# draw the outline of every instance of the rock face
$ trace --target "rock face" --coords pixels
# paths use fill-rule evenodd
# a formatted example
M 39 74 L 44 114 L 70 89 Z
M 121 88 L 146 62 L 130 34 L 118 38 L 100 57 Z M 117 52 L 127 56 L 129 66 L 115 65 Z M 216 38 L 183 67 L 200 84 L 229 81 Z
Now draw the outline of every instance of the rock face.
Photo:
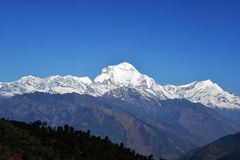
M 183 156 L 178 160 L 239 160 L 240 154 L 240 133 L 236 133 L 238 134 L 230 135 L 226 136 L 215 141 L 207 145 L 200 148 L 194 150 L 187 154 Z
M 130 92 L 130 96 L 140 103 L 124 101 L 109 94 L 102 97 L 97 97 L 86 95 L 82 95 L 74 93 L 63 94 L 35 93 L 18 95 L 0 101 L 0 116 L 18 120 L 26 121 L 39 120 L 45 121 L 53 126 L 66 124 L 70 124 L 78 129 L 86 130 L 90 129 L 93 134 L 103 136 L 108 136 L 116 142 L 123 142 L 126 146 L 130 147 L 143 154 L 153 154 L 156 158 L 160 156 L 165 158 L 174 159 L 199 145 L 203 145 L 224 135 L 236 132 L 239 129 L 238 126 L 223 117 L 212 109 L 186 100 L 170 100 L 154 101 L 148 102 L 139 95 L 133 88 Z
M 179 99 L 185 98 L 192 102 L 198 102 L 203 104 L 206 106 L 214 108 L 240 109 L 240 97 L 229 93 L 225 91 L 215 83 L 210 80 L 195 82 L 185 85 L 179 86 L 169 85 L 163 86 L 158 84 L 151 78 L 144 74 L 142 74 L 132 65 L 126 62 L 124 62 L 117 65 L 107 67 L 103 69 L 101 74 L 96 77 L 94 81 L 91 81 L 89 77 L 62 76 L 52 76 L 45 78 L 40 78 L 32 76 L 26 76 L 16 81 L 12 82 L 0 82 L 0 96 L 5 97 L 9 97 L 18 94 L 38 92 L 44 92 L 54 94 L 58 93 L 62 94 L 67 93 L 73 93 L 86 94 L 91 95 L 96 97 L 101 96 L 109 92 L 116 91 L 118 89 L 126 88 L 130 89 L 132 88 L 138 91 L 144 98 L 157 100 L 174 99 L 176 98 Z M 122 97 L 123 95 L 119 94 L 115 94 L 116 97 Z

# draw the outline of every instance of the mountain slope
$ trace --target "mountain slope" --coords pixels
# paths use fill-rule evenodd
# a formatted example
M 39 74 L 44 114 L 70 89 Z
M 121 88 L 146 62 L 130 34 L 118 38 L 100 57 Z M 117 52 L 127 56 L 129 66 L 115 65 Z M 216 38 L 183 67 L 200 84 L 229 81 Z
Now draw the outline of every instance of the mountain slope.
M 37 121 L 28 124 L 23 122 L 15 121 L 9 121 L 2 119 L 0 121 L 0 160 L 12 160 L 10 159 L 18 160 L 71 160 L 75 159 L 88 160 L 92 160 L 96 159 L 101 160 L 119 159 L 134 160 L 153 160 L 150 156 L 148 157 L 137 154 L 132 150 L 123 147 L 123 145 L 118 144 L 114 144 L 107 138 L 101 139 L 95 136 L 90 136 L 90 132 L 75 131 L 74 128 L 67 125 L 62 126 L 64 127 L 51 128 L 47 126 L 43 123 L 39 121 Z
M 169 126 L 159 123 L 163 128 L 157 128 L 148 123 L 137 118 L 133 115 L 122 111 L 110 104 L 107 105 L 97 98 L 92 96 L 75 94 L 76 93 L 62 95 L 58 94 L 53 95 L 45 93 L 35 93 L 31 94 L 26 94 L 15 96 L 9 99 L 6 99 L 0 102 L 0 116 L 23 121 L 43 120 L 53 126 L 67 124 L 71 125 L 78 129 L 85 130 L 91 130 L 93 134 L 102 136 L 103 137 L 108 136 L 115 142 L 122 142 L 127 146 L 145 155 L 154 154 L 155 157 L 163 156 L 169 158 L 175 158 L 196 146 L 194 144 L 175 134 L 164 130 Z M 163 148 L 160 146 L 166 146 Z
M 226 136 L 215 141 L 203 147 L 197 149 L 187 154 L 181 158 L 179 159 L 182 160 L 239 160 L 240 154 L 240 133 L 237 133 L 237 134 Z
M 19 95 L 6 99 L 0 101 L 0 116 L 23 121 L 43 120 L 53 126 L 69 124 L 78 129 L 85 130 L 91 129 L 92 133 L 103 137 L 108 136 L 115 142 L 124 142 L 125 145 L 145 155 L 153 154 L 156 158 L 160 156 L 172 159 L 177 157 L 183 154 L 197 146 L 205 144 L 224 135 L 236 132 L 238 128 L 235 124 L 229 121 L 211 109 L 199 104 L 192 103 L 186 100 L 166 100 L 149 103 L 139 94 L 137 99 L 138 92 L 132 91 L 132 97 L 139 101 L 139 105 L 111 97 L 110 95 L 103 97 L 95 97 L 87 95 L 80 95 L 75 93 L 67 94 L 57 94 L 37 93 Z M 127 93 L 131 93 L 129 90 Z
M 236 109 L 240 109 L 240 97 L 229 93 L 225 91 L 216 84 L 209 80 L 191 83 L 186 85 L 179 86 L 169 85 L 163 86 L 158 84 L 151 78 L 144 74 L 142 74 L 132 65 L 126 62 L 124 62 L 117 65 L 109 66 L 102 69 L 102 73 L 96 77 L 93 83 L 88 77 L 60 76 L 53 76 L 45 78 L 40 78 L 32 76 L 26 76 L 16 81 L 12 82 L 0 82 L 0 97 L 9 97 L 17 94 L 30 93 L 36 92 L 36 91 L 49 93 L 54 94 L 58 93 L 62 94 L 67 93 L 73 93 L 86 94 L 98 97 L 103 95 L 114 90 L 125 88 L 133 88 L 137 90 L 141 95 L 147 99 L 161 100 L 170 99 L 180 99 L 185 98 L 192 102 L 198 102 L 212 108 L 217 107 L 217 108 Z M 123 95 L 114 95 L 120 97 Z
M 119 100 L 110 94 L 106 94 L 103 100 L 105 103 L 110 104 L 128 113 L 133 114 L 143 121 L 150 123 L 156 126 L 160 126 L 157 124 L 159 123 L 169 124 L 171 132 L 179 134 L 179 136 L 184 137 L 196 145 L 203 145 L 225 135 L 239 131 L 240 127 L 237 122 L 226 118 L 213 109 L 205 107 L 205 106 L 199 103 L 193 103 L 187 100 L 183 99 L 178 99 L 170 100 L 172 99 L 157 101 L 151 101 L 143 99 L 139 93 L 131 88 L 131 91 L 127 90 L 123 95 L 133 98 L 126 101 L 122 100 Z

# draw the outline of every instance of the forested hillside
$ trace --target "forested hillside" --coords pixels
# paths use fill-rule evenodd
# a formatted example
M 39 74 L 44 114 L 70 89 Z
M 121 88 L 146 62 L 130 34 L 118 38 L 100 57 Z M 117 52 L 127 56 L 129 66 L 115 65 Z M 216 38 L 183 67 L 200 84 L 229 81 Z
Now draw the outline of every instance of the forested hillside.
M 89 131 L 85 132 L 76 130 L 72 127 L 68 125 L 61 126 L 53 128 L 49 127 L 47 124 L 40 121 L 37 121 L 30 123 L 8 120 L 2 118 L 0 121 L 0 160 L 97 160 L 151 160 L 154 158 L 151 156 L 144 156 L 136 153 L 132 150 L 124 147 L 122 143 L 120 144 L 113 144 L 106 136 L 104 139 L 91 135 Z

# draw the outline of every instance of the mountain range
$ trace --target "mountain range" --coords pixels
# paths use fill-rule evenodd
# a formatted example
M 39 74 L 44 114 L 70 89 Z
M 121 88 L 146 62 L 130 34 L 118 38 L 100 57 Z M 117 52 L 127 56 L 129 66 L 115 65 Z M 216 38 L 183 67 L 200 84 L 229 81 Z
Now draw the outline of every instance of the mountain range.
M 0 116 L 23 121 L 42 120 L 53 126 L 69 124 L 78 129 L 85 130 L 91 130 L 93 134 L 102 136 L 103 137 L 107 136 L 115 142 L 123 142 L 126 146 L 131 148 L 142 154 L 146 155 L 153 154 L 155 158 L 162 157 L 170 159 L 175 159 L 192 149 L 206 144 L 223 136 L 235 133 L 240 130 L 240 97 L 225 91 L 215 83 L 209 80 L 196 82 L 181 86 L 167 85 L 163 86 L 158 84 L 151 78 L 146 75 L 142 74 L 133 66 L 126 62 L 116 65 L 107 67 L 103 69 L 101 74 L 96 77 L 93 82 L 89 77 L 59 76 L 52 76 L 45 78 L 40 78 L 32 76 L 26 76 L 14 82 L 0 82 Z
M 7 97 L 12 96 L 18 94 L 38 92 L 42 92 L 54 94 L 58 93 L 62 94 L 67 93 L 74 93 L 85 94 L 97 97 L 106 94 L 109 92 L 113 92 L 120 88 L 132 88 L 136 90 L 146 99 L 155 100 L 178 99 L 183 99 L 183 98 L 195 103 L 199 102 L 209 107 L 229 108 L 236 109 L 240 109 L 240 97 L 229 93 L 225 91 L 215 83 L 210 80 L 201 81 L 179 86 L 169 85 L 162 86 L 158 84 L 151 78 L 144 74 L 142 74 L 132 65 L 126 62 L 124 62 L 117 65 L 107 67 L 102 69 L 102 73 L 95 78 L 93 82 L 89 77 L 63 76 L 58 75 L 45 78 L 40 78 L 32 76 L 26 76 L 16 81 L 12 82 L 0 82 L 0 95 L 3 97 Z M 118 93 L 119 94 L 115 94 L 116 97 L 127 98 Z

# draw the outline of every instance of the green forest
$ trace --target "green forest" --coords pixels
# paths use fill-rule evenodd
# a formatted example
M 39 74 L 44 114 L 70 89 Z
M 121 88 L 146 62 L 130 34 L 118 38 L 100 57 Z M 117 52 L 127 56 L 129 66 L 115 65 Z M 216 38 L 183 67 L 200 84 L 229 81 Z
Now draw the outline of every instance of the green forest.
M 83 131 L 76 130 L 72 127 L 68 125 L 53 127 L 48 126 L 46 123 L 39 121 L 28 123 L 1 118 L 0 123 L 0 160 L 153 160 L 153 156 L 144 156 L 137 153 L 136 154 L 134 150 L 124 147 L 123 143 L 119 144 L 111 142 L 108 137 L 102 138 L 98 136 L 91 135 L 90 131 L 85 132 Z

